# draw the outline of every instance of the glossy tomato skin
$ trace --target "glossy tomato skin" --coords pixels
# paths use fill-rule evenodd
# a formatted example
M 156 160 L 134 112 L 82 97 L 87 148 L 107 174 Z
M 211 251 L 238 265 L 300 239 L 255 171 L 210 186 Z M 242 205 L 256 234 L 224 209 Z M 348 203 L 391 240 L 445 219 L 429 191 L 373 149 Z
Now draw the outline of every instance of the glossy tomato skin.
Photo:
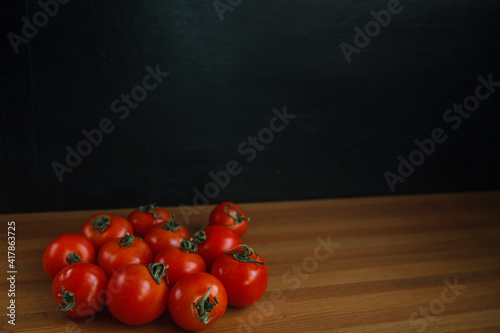
M 53 295 L 59 307 L 63 302 L 63 288 L 74 295 L 75 305 L 69 310 L 64 312 L 65 315 L 72 318 L 86 318 L 101 310 L 105 303 L 105 298 L 106 288 L 108 280 L 104 272 L 97 266 L 93 264 L 85 262 L 79 262 L 66 267 L 59 271 L 53 280 L 52 289 Z
M 215 207 L 212 211 L 209 217 L 209 225 L 220 225 L 225 226 L 233 230 L 239 237 L 243 236 L 246 232 L 248 228 L 248 222 L 250 219 L 246 214 L 239 206 L 232 202 L 223 202 Z
M 98 253 L 100 248 L 109 240 L 117 239 L 123 236 L 127 233 L 133 234 L 134 232 L 133 228 L 130 222 L 125 218 L 108 214 L 96 214 L 87 220 L 82 226 L 80 230 L 81 234 L 92 242 L 96 253 Z M 102 223 L 97 223 L 101 221 L 106 221 Z
M 175 247 L 179 248 L 181 241 L 185 238 L 190 238 L 189 233 L 186 228 L 177 224 L 176 226 L 172 226 L 172 221 L 161 223 L 154 226 L 147 232 L 144 238 L 145 242 L 149 245 L 153 252 L 153 255 L 155 255 L 160 251 L 166 248 Z
M 255 253 L 250 258 L 259 263 L 249 262 L 242 262 L 237 260 L 231 254 L 227 254 L 218 258 L 214 263 L 211 270 L 211 274 L 217 277 L 224 284 L 228 297 L 228 304 L 235 307 L 245 307 L 253 304 L 261 298 L 267 288 L 268 280 L 268 268 L 261 256 Z
M 155 207 L 153 204 L 149 205 L 142 206 L 136 209 L 129 214 L 128 219 L 132 225 L 134 229 L 134 234 L 142 238 L 146 235 L 147 231 L 155 225 L 171 220 L 171 215 L 165 210 L 161 208 Z M 153 208 L 156 213 L 153 212 Z
M 171 289 L 179 280 L 188 275 L 200 272 L 206 272 L 206 266 L 202 257 L 196 253 L 188 253 L 178 248 L 168 248 L 160 251 L 155 257 L 153 262 L 160 262 L 168 266 L 167 272 L 169 289 Z
M 128 234 L 119 239 L 110 240 L 102 246 L 98 254 L 97 261 L 98 266 L 101 267 L 109 279 L 111 277 L 112 273 L 121 267 L 133 263 L 147 265 L 153 261 L 153 255 L 149 245 L 140 238 L 129 234 Z
M 90 263 L 95 263 L 95 251 L 91 241 L 79 234 L 64 234 L 52 241 L 46 248 L 43 255 L 43 267 L 45 272 L 49 278 L 53 279 L 60 270 L 69 265 L 68 256 L 73 253 L 79 256 L 81 260 Z
M 198 243 L 198 253 L 204 260 L 206 264 L 208 273 L 210 271 L 213 263 L 216 259 L 224 254 L 224 253 L 241 244 L 241 241 L 238 235 L 232 230 L 223 226 L 209 226 L 203 229 L 207 239 Z
M 159 283 L 153 279 L 148 266 L 140 264 L 128 264 L 115 271 L 109 280 L 106 293 L 107 306 L 113 316 L 122 323 L 129 325 L 142 325 L 150 322 L 156 319 L 166 310 L 168 303 L 168 296 L 169 292 L 165 277 L 162 277 Z
M 172 289 L 169 296 L 169 311 L 172 318 L 177 325 L 186 330 L 193 331 L 197 331 L 202 330 L 212 325 L 223 316 L 227 307 L 227 295 L 224 287 L 220 280 L 208 273 L 204 272 L 190 274 L 177 282 Z M 208 291 L 210 291 L 207 300 L 214 307 L 205 315 L 208 322 L 204 323 L 198 318 L 199 312 L 196 307 L 197 303 L 201 302 Z

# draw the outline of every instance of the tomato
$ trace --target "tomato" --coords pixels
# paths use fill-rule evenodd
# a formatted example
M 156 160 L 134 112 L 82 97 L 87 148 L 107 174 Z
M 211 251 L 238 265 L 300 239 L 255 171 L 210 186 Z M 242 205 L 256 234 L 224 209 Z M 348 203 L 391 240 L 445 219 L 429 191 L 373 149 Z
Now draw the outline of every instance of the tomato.
M 149 245 L 140 238 L 127 233 L 127 234 L 119 239 L 110 240 L 102 246 L 98 254 L 97 261 L 98 266 L 101 267 L 108 277 L 109 278 L 114 271 L 127 264 L 137 263 L 147 265 L 152 262 L 153 255 Z
M 79 262 L 66 267 L 59 271 L 53 280 L 52 291 L 54 297 L 59 307 L 59 311 L 63 311 L 66 316 L 73 318 L 86 318 L 101 310 L 105 303 L 105 294 L 108 281 L 104 272 L 97 266 L 93 264 L 85 262 Z
M 246 232 L 248 228 L 248 223 L 250 219 L 241 208 L 232 202 L 223 202 L 215 207 L 212 211 L 209 217 L 209 225 L 222 225 L 227 227 L 235 231 L 238 236 L 243 236 Z
M 166 310 L 168 303 L 168 294 L 169 292 L 165 278 L 165 266 L 160 263 L 147 265 L 140 264 L 129 264 L 122 267 L 115 271 L 109 280 L 106 293 L 107 306 L 112 315 L 121 322 L 130 325 L 140 325 L 148 323 L 156 319 Z
M 170 289 L 182 278 L 188 275 L 199 272 L 206 272 L 206 266 L 202 257 L 196 253 L 197 247 L 195 243 L 185 238 L 180 244 L 181 248 L 169 248 L 161 250 L 154 258 L 154 262 L 160 262 L 169 267 L 167 274 L 168 278 L 167 282 Z
M 92 242 L 97 254 L 101 246 L 109 240 L 117 239 L 125 235 L 127 232 L 133 234 L 133 228 L 129 221 L 125 218 L 108 214 L 98 214 L 93 216 L 84 223 L 80 229 L 80 233 Z
M 183 329 L 193 331 L 198 331 L 209 327 L 222 317 L 226 310 L 227 306 L 227 295 L 224 287 L 220 280 L 208 273 L 204 272 L 200 272 L 186 276 L 174 285 L 170 292 L 168 306 L 170 314 L 175 323 Z
M 69 265 L 80 261 L 84 261 L 90 263 L 95 263 L 95 252 L 91 241 L 79 234 L 64 234 L 52 241 L 46 248 L 43 255 L 43 267 L 45 272 L 49 278 L 53 279 L 60 270 Z
M 185 238 L 190 238 L 189 232 L 177 221 L 176 222 L 173 218 L 169 221 L 161 224 L 157 224 L 150 229 L 145 235 L 144 239 L 152 249 L 154 256 L 161 250 L 171 247 L 180 247 L 180 242 Z
M 134 229 L 134 234 L 142 238 L 144 237 L 148 230 L 156 224 L 157 224 L 172 220 L 170 214 L 164 209 L 155 207 L 155 204 L 150 204 L 148 205 L 144 205 L 139 207 L 130 213 L 127 219 L 129 220 L 132 225 Z
M 241 241 L 238 235 L 232 230 L 223 226 L 209 226 L 197 232 L 194 237 L 194 241 L 197 243 L 198 249 L 198 253 L 205 261 L 207 267 L 207 271 L 210 271 L 213 262 L 219 257 L 236 246 L 241 244 Z
M 211 270 L 211 274 L 221 280 L 227 292 L 229 305 L 237 307 L 245 307 L 254 303 L 260 299 L 266 290 L 268 282 L 268 271 L 267 266 L 261 256 L 255 253 L 252 249 L 245 245 L 240 245 L 218 258 L 214 263 Z

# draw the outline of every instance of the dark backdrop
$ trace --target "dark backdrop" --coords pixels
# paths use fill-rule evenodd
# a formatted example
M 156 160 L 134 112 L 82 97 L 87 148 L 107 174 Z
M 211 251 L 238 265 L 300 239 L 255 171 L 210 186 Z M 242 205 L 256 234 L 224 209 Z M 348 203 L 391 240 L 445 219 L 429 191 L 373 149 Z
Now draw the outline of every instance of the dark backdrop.
M 238 202 L 499 189 L 500 86 L 459 124 L 457 118 L 442 119 L 444 114 L 454 103 L 473 102 L 479 76 L 500 82 L 500 2 L 493 0 L 476 1 L 456 0 L 416 1 L 402 0 L 398 8 L 393 0 L 351 1 L 304 0 L 254 1 L 221 0 L 227 9 L 220 19 L 213 1 L 73 1 L 54 7 L 54 0 L 43 0 L 52 16 L 37 13 L 44 9 L 35 1 L 4 1 L 1 5 L 1 157 L 0 212 L 13 212 L 125 207 L 154 202 L 164 205 L 203 203 L 205 194 L 212 203 L 229 200 Z M 414 141 L 428 139 L 435 128 L 442 128 L 448 140 L 435 145 L 422 162 L 414 152 L 415 171 L 400 169 L 407 177 L 390 187 L 384 174 L 388 171 L 398 176 L 399 155 L 406 159 L 417 147 Z M 134 92 L 139 99 L 147 67 L 170 73 L 139 103 L 126 114 L 124 101 L 111 106 L 123 94 Z M 67 146 L 87 154 L 58 180 L 53 165 L 66 165 Z M 91 131 L 107 120 L 112 132 L 93 136 L 98 144 L 89 154 L 83 130 Z M 297 116 L 277 132 L 267 130 L 276 112 L 284 111 Z M 249 136 L 260 134 L 265 143 L 251 153 Z M 372 37 L 369 43 L 360 36 L 355 42 L 356 27 L 364 31 L 367 22 Z M 348 63 L 340 45 L 359 46 Z M 386 25 L 378 31 L 371 11 L 379 12 Z M 229 177 L 222 177 L 230 160 L 240 165 Z M 219 174 L 221 185 L 212 186 L 210 173 Z M 39 26 L 35 35 L 28 25 L 35 19 Z M 392 7 L 391 22 L 381 11 Z

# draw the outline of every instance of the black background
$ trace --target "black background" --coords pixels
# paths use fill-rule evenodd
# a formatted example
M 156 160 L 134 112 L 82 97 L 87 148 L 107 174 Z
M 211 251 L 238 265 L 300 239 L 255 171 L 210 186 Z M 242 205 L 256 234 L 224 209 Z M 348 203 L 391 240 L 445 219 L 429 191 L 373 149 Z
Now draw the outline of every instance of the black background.
M 7 33 L 22 35 L 23 15 L 30 19 L 41 9 L 36 1 L 6 1 L 1 3 L 1 155 L 0 212 L 11 212 L 130 207 L 152 202 L 162 205 L 193 204 L 194 188 L 202 191 L 211 180 L 209 173 L 224 170 L 228 161 L 237 160 L 243 169 L 210 202 L 230 200 L 239 202 L 499 189 L 499 126 L 500 87 L 455 131 L 442 118 L 446 110 L 474 93 L 480 75 L 500 82 L 500 2 L 495 0 L 473 1 L 401 1 L 402 10 L 348 64 L 339 46 L 342 41 L 354 45 L 355 26 L 362 28 L 373 19 L 369 11 L 387 9 L 387 1 L 339 1 L 315 0 L 243 1 L 220 20 L 211 1 L 72 1 L 59 7 L 58 13 L 15 53 Z M 444 129 L 448 137 L 393 193 L 384 178 L 385 171 L 397 172 L 399 154 L 407 157 L 416 147 L 413 140 L 428 138 L 433 128 Z M 109 118 L 115 127 L 88 156 L 59 182 L 51 165 L 54 161 L 65 163 L 67 145 L 74 149 L 84 137 L 81 131 L 97 128 L 102 118 Z M 170 75 L 122 120 L 111 110 L 110 103 L 143 82 L 147 66 L 158 67 Z M 298 115 L 250 162 L 237 150 L 240 144 L 269 125 L 274 109 L 282 110 L 285 105 L 288 113 Z

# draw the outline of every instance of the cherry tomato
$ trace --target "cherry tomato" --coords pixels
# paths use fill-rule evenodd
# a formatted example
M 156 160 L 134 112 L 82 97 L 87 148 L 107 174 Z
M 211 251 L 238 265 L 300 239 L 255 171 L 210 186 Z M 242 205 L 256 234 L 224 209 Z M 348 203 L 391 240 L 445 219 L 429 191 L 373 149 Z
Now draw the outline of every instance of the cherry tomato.
M 129 221 L 125 218 L 108 214 L 98 214 L 93 216 L 84 223 L 79 232 L 93 243 L 96 254 L 103 244 L 110 240 L 117 239 L 125 235 L 127 232 L 133 234 L 133 228 Z
M 165 210 L 161 208 L 155 207 L 155 204 L 150 204 L 148 205 L 144 205 L 139 207 L 135 210 L 131 212 L 127 219 L 129 220 L 132 225 L 134 229 L 134 234 L 142 238 L 144 237 L 148 230 L 156 224 L 166 222 L 171 220 L 170 214 Z
M 181 248 L 169 248 L 161 250 L 154 258 L 154 262 L 160 262 L 169 267 L 168 270 L 168 280 L 167 282 L 170 289 L 182 278 L 188 275 L 199 272 L 206 272 L 206 266 L 202 257 L 196 253 L 197 249 L 196 244 L 188 239 L 184 239 L 180 244 Z
M 156 319 L 166 310 L 168 303 L 168 289 L 165 277 L 165 266 L 160 263 L 147 265 L 137 264 L 128 264 L 118 269 L 111 277 L 108 284 L 106 294 L 107 305 L 109 310 L 114 317 L 123 323 L 130 325 L 140 325 L 148 323 Z
M 95 252 L 91 241 L 79 234 L 64 234 L 52 241 L 45 250 L 43 256 L 43 267 L 45 272 L 49 278 L 53 279 L 60 270 L 69 265 L 80 261 L 84 261 L 90 263 L 95 263 Z
M 240 245 L 218 258 L 214 263 L 211 270 L 211 274 L 218 278 L 223 284 L 227 292 L 229 305 L 237 307 L 245 307 L 254 303 L 260 299 L 266 290 L 268 282 L 268 271 L 267 266 L 261 256 L 255 253 L 252 249 L 245 245 Z
M 209 272 L 214 261 L 219 257 L 225 254 L 225 251 L 228 251 L 241 244 L 241 241 L 238 235 L 232 230 L 223 226 L 209 226 L 197 232 L 194 236 L 194 240 L 197 244 L 198 248 L 198 253 L 204 260 L 206 264 L 208 273 Z
M 98 266 L 101 267 L 106 274 L 108 278 L 111 277 L 112 273 L 124 265 L 135 263 L 147 265 L 152 262 L 153 255 L 149 245 L 140 238 L 127 233 L 127 234 L 119 239 L 111 240 L 104 244 L 101 248 L 98 254 L 97 261 Z
M 85 262 L 79 262 L 66 267 L 59 271 L 53 280 L 52 291 L 54 297 L 59 307 L 59 311 L 63 311 L 66 316 L 73 318 L 86 318 L 101 310 L 105 303 L 105 294 L 108 281 L 104 272 L 97 266 L 93 264 Z
M 144 238 L 145 242 L 149 245 L 155 255 L 160 251 L 166 248 L 173 247 L 180 248 L 180 242 L 185 238 L 190 238 L 189 232 L 177 221 L 172 218 L 170 221 L 155 225 L 147 232 Z
M 220 225 L 225 226 L 233 230 L 239 237 L 243 236 L 246 232 L 248 228 L 248 223 L 250 219 L 241 208 L 232 202 L 223 202 L 215 207 L 212 211 L 209 217 L 209 225 Z
M 213 324 L 222 317 L 226 310 L 227 306 L 227 295 L 224 287 L 220 280 L 208 273 L 204 272 L 190 274 L 176 283 L 170 292 L 168 306 L 171 317 L 175 321 L 177 325 L 186 330 L 193 331 L 197 331 L 205 329 Z

